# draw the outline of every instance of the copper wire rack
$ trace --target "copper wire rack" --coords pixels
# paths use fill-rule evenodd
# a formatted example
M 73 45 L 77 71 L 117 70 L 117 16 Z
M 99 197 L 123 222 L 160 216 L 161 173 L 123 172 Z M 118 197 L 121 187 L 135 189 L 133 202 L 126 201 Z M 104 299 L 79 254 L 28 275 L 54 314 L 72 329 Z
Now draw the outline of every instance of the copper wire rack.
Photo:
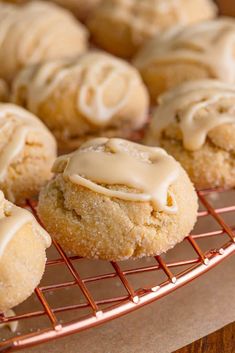
M 126 314 L 147 304 L 159 299 L 193 280 L 214 267 L 230 255 L 235 253 L 235 225 L 233 221 L 235 213 L 235 190 L 212 190 L 198 191 L 200 206 L 197 224 L 193 232 L 180 244 L 170 251 L 166 255 L 134 261 L 115 262 L 93 261 L 66 254 L 59 244 L 54 241 L 46 267 L 46 272 L 42 282 L 30 299 L 16 308 L 15 316 L 7 317 L 0 313 L 0 323 L 9 323 L 17 320 L 19 324 L 18 331 L 13 333 L 6 329 L 6 336 L 0 338 L 0 352 L 9 352 L 29 347 L 90 328 Z M 37 217 L 36 202 L 28 200 L 26 205 Z

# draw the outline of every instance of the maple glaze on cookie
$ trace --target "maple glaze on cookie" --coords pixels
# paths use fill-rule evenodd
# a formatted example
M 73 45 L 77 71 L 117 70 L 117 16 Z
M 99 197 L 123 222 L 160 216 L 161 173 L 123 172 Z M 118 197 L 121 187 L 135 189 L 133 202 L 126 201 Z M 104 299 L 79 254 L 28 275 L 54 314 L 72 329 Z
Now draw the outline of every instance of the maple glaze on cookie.
M 24 109 L 13 104 L 6 104 L 2 103 L 0 106 L 0 187 L 4 192 L 6 197 L 12 201 L 20 202 L 27 198 L 34 196 L 39 190 L 42 184 L 52 176 L 50 170 L 53 162 L 56 157 L 56 143 L 54 137 L 38 118 Z
M 235 58 L 234 54 L 235 38 L 235 19 L 231 18 L 221 17 L 213 20 L 195 24 L 187 28 L 175 28 L 165 32 L 162 36 L 157 36 L 146 44 L 140 51 L 135 58 L 134 63 L 141 73 L 144 80 L 154 101 L 158 95 L 186 81 L 210 78 L 220 80 L 227 83 L 235 83 Z
M 87 46 L 87 32 L 84 26 L 79 23 L 69 12 L 49 2 L 41 1 L 31 1 L 20 6 L 12 4 L 0 3 L 0 77 L 11 83 L 15 76 L 22 67 L 33 64 L 50 60 L 54 58 L 63 58 L 76 56 L 85 51 Z
M 233 187 L 235 184 L 235 161 L 234 157 L 235 145 L 233 135 L 235 132 L 235 85 L 229 84 L 214 80 L 199 80 L 193 82 L 185 83 L 159 97 L 159 105 L 155 110 L 153 114 L 153 119 L 146 133 L 145 142 L 150 145 L 163 147 L 178 160 L 187 171 L 198 188 L 218 187 Z
M 0 311 L 5 312 L 22 302 L 30 296 L 35 288 L 38 284 L 44 272 L 46 260 L 45 250 L 51 245 L 51 239 L 49 235 L 38 223 L 32 214 L 27 210 L 16 206 L 5 199 L 3 194 L 0 190 L 0 276 L 1 280 L 0 293 Z M 15 325 L 10 328 L 14 329 Z
M 87 22 L 92 38 L 96 45 L 115 55 L 126 58 L 131 58 L 141 46 L 145 44 L 147 40 L 169 28 L 177 26 L 185 26 L 197 22 L 216 17 L 217 9 L 214 3 L 210 0 L 146 0 L 142 1 L 138 0 L 106 0 L 101 3 L 90 15 Z
M 52 131 L 56 137 L 61 148 L 68 146 L 68 150 L 73 150 L 86 140 L 96 136 L 125 137 L 132 138 L 133 134 L 144 126 L 148 118 L 149 99 L 147 91 L 137 70 L 129 64 L 122 60 L 105 53 L 93 51 L 74 59 L 66 60 L 56 60 L 34 67 L 29 67 L 22 71 L 14 83 L 13 92 L 13 101 L 18 104 L 26 106 L 29 110 L 40 117 Z
M 159 254 L 166 251 L 182 240 L 193 227 L 197 214 L 197 197 L 193 187 L 186 173 L 177 162 L 162 149 L 145 146 L 121 139 L 97 138 L 84 143 L 76 152 L 57 158 L 53 168 L 56 177 L 44 187 L 40 194 L 38 212 L 45 226 L 63 247 L 79 256 L 112 260 L 121 260 Z

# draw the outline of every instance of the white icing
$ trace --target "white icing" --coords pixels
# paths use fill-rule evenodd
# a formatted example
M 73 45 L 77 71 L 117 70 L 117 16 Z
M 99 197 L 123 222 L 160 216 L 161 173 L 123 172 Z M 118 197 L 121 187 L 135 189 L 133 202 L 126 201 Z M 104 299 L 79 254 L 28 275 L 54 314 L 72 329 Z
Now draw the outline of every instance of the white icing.
M 208 68 L 211 77 L 217 78 L 229 83 L 235 82 L 235 58 L 234 54 L 235 42 L 235 20 L 231 18 L 220 18 L 218 19 L 199 23 L 186 28 L 174 28 L 155 38 L 147 43 L 137 56 L 134 62 L 137 67 L 141 69 L 153 64 L 162 63 L 174 63 L 178 61 L 183 62 L 196 63 Z
M 78 87 L 77 92 L 76 108 L 78 112 L 82 113 L 87 120 L 94 125 L 103 126 L 107 125 L 112 118 L 124 107 L 130 96 L 135 88 L 135 85 L 142 84 L 139 76 L 135 69 L 126 63 L 107 54 L 93 52 L 74 60 L 62 60 L 45 63 L 39 67 L 36 71 L 31 71 L 34 69 L 27 69 L 23 71 L 16 81 L 14 89 L 15 95 L 20 88 L 27 87 L 27 105 L 29 110 L 37 114 L 39 105 L 45 101 L 53 91 L 55 91 L 62 81 L 69 77 L 76 77 Z M 105 95 L 108 91 L 110 82 L 115 87 L 115 80 L 122 81 L 123 91 L 117 102 L 112 102 L 109 106 L 105 102 Z
M 27 139 L 29 132 L 32 131 L 40 133 L 40 142 L 49 148 L 49 151 L 56 151 L 56 142 L 51 134 L 39 119 L 37 119 L 34 115 L 19 107 L 15 105 L 11 104 L 0 104 L 0 133 L 4 138 L 4 134 L 10 132 L 10 136 L 5 145 L 1 146 L 0 159 L 0 181 L 3 181 L 7 173 L 8 168 L 13 161 L 15 161 L 24 149 Z
M 32 213 L 25 209 L 16 206 L 10 202 L 5 199 L 1 190 L 0 193 L 0 259 L 2 256 L 7 246 L 11 240 L 22 227 L 27 224 L 32 224 L 32 228 L 35 234 L 39 235 L 43 239 L 46 249 L 51 245 L 51 239 L 49 235 L 39 224 L 34 217 Z
M 125 140 L 117 139 L 97 138 L 86 143 L 79 149 L 71 154 L 59 157 L 54 164 L 53 171 L 56 173 L 63 173 L 63 177 L 70 180 L 71 182 L 85 187 L 95 192 L 103 194 L 108 196 L 130 201 L 148 201 L 152 202 L 154 208 L 159 211 L 164 211 L 168 213 L 176 213 L 178 209 L 174 198 L 169 190 L 169 186 L 177 180 L 179 173 L 179 166 L 177 162 L 162 149 L 149 147 L 133 143 Z M 130 192 L 110 189 L 102 185 L 119 185 L 128 187 L 140 191 L 138 192 Z M 169 206 L 169 196 L 171 201 Z
M 78 105 L 83 114 L 94 124 L 102 125 L 111 119 L 113 115 L 114 115 L 123 108 L 128 100 L 130 94 L 133 87 L 136 82 L 137 84 L 137 79 L 131 79 L 131 75 L 129 75 L 127 68 L 121 63 L 116 61 L 114 66 L 112 64 L 109 75 L 106 76 L 103 81 L 99 83 L 98 81 L 100 73 L 106 69 L 109 65 L 104 61 L 97 62 L 97 64 L 92 66 L 89 71 L 86 72 L 86 76 L 79 95 L 78 98 L 79 103 Z M 104 94 L 107 89 L 108 84 L 118 78 L 122 77 L 126 87 L 121 98 L 117 104 L 113 106 L 109 107 L 105 106 L 104 99 Z M 93 98 L 90 104 L 87 101 L 87 99 L 91 90 L 92 90 L 93 94 Z
M 201 114 L 199 117 L 198 113 L 203 109 L 205 110 L 222 100 L 229 99 L 235 99 L 235 86 L 214 80 L 203 80 L 186 83 L 170 91 L 164 95 L 160 96 L 159 101 L 159 105 L 155 110 L 153 115 L 154 115 L 149 131 L 157 141 L 160 137 L 163 131 L 172 123 L 177 123 L 182 133 L 183 143 L 184 147 L 189 150 L 194 151 L 201 148 L 204 144 L 209 131 L 218 126 L 225 124 L 235 124 L 235 109 L 233 105 L 231 107 L 227 112 L 215 112 L 212 114 Z M 176 117 L 178 116 L 178 123 Z
M 143 42 L 144 37 L 149 37 L 164 29 L 168 25 L 161 21 L 159 21 L 159 16 L 166 16 L 169 14 L 173 15 L 174 23 L 184 25 L 190 22 L 190 17 L 186 10 L 184 11 L 182 0 L 111 0 L 102 3 L 97 9 L 97 14 L 101 13 L 102 18 L 109 17 L 119 21 L 128 24 L 131 32 L 133 42 L 138 44 Z M 208 2 L 207 6 L 211 9 L 212 13 L 216 13 L 216 9 L 215 5 Z
M 85 49 L 87 33 L 84 27 L 70 15 L 70 13 L 53 4 L 39 1 L 34 1 L 18 6 L 8 4 L 0 3 L 0 60 L 1 66 L 0 68 L 1 76 L 8 79 L 21 67 L 27 63 L 37 63 L 53 57 L 63 57 L 76 55 Z

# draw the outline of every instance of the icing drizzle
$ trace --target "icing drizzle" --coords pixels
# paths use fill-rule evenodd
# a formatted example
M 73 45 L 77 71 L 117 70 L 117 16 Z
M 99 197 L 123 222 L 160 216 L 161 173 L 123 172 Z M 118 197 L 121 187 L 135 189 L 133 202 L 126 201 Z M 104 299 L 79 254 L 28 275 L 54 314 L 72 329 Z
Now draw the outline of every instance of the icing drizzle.
M 10 136 L 5 144 L 0 147 L 0 181 L 3 181 L 6 175 L 9 166 L 20 154 L 23 151 L 29 132 L 32 131 L 40 133 L 40 142 L 48 147 L 48 151 L 56 151 L 56 143 L 54 138 L 49 131 L 43 124 L 42 122 L 33 115 L 22 108 L 12 104 L 0 104 L 0 137 L 2 133 L 4 142 L 4 135 L 10 132 Z
M 159 16 L 166 16 L 170 13 L 174 20 L 174 22 L 179 24 L 184 25 L 190 22 L 190 18 L 186 11 L 184 11 L 182 1 L 180 0 L 141 0 L 143 1 L 135 0 L 110 0 L 101 4 L 94 13 L 94 17 L 100 13 L 103 19 L 104 15 L 123 21 L 128 24 L 131 32 L 133 42 L 136 44 L 140 44 L 146 36 L 149 37 L 161 31 L 166 27 L 169 27 L 173 23 L 166 20 L 166 23 L 159 21 Z M 210 17 L 210 13 L 211 11 L 211 16 L 216 13 L 216 6 L 208 1 L 206 13 L 202 15 L 202 19 Z
M 112 197 L 130 201 L 151 201 L 153 205 L 154 209 L 172 214 L 177 212 L 177 205 L 173 196 L 168 189 L 171 184 L 175 182 L 179 174 L 179 164 L 161 148 L 148 147 L 124 140 L 120 139 L 97 138 L 82 145 L 81 148 L 71 154 L 59 157 L 54 164 L 53 169 L 54 173 L 63 173 L 63 177 L 69 180 L 73 183 L 83 186 L 95 192 Z M 139 191 L 131 192 L 109 188 L 109 187 L 118 185 L 131 188 Z
M 180 61 L 197 63 L 207 67 L 212 78 L 216 78 L 229 83 L 235 82 L 235 60 L 234 56 L 235 36 L 235 19 L 223 17 L 218 19 L 199 23 L 186 28 L 175 28 L 167 31 L 161 35 L 148 42 L 146 46 L 140 51 L 135 60 L 135 65 L 140 69 L 144 68 L 153 63 L 168 63 Z
M 0 258 L 1 258 L 7 246 L 11 240 L 20 229 L 25 225 L 29 223 L 32 224 L 33 231 L 40 236 L 43 240 L 46 248 L 48 248 L 51 244 L 51 239 L 49 235 L 39 224 L 31 213 L 25 209 L 16 206 L 10 202 L 5 199 L 1 190 L 0 192 Z
M 96 52 L 92 52 L 81 56 L 75 60 L 55 60 L 41 65 L 36 68 L 30 68 L 22 71 L 15 83 L 13 96 L 17 96 L 17 91 L 21 88 L 27 88 L 27 106 L 29 110 L 37 114 L 39 109 L 39 105 L 44 102 L 57 87 L 68 77 L 76 77 L 77 83 L 76 109 L 92 124 L 99 126 L 106 126 L 116 114 L 124 108 L 136 85 L 142 84 L 140 77 L 136 70 L 122 60 L 114 58 L 110 55 Z M 113 89 L 115 83 L 117 94 L 109 103 L 105 102 L 107 94 Z M 142 112 L 140 118 L 142 120 Z
M 186 149 L 193 151 L 200 149 L 205 142 L 208 132 L 214 128 L 221 125 L 230 123 L 235 124 L 235 110 L 233 105 L 227 112 L 213 112 L 213 114 L 197 114 L 203 109 L 205 110 L 222 100 L 227 99 L 235 99 L 235 86 L 224 83 L 214 80 L 203 80 L 201 81 L 195 81 L 183 84 L 163 95 L 159 99 L 159 105 L 155 110 L 153 119 L 149 130 L 156 140 L 158 140 L 165 129 L 172 123 L 177 123 L 181 131 L 182 132 L 183 144 Z M 177 122 L 176 117 L 178 117 L 178 122 Z
M 69 12 L 53 4 L 48 4 L 43 1 L 34 1 L 18 6 L 0 3 L 0 46 L 2 53 L 0 56 L 1 67 L 0 68 L 0 73 L 3 78 L 9 79 L 13 79 L 14 73 L 27 63 L 36 63 L 56 57 L 74 56 L 85 50 L 86 46 L 87 32 L 84 26 L 74 19 Z

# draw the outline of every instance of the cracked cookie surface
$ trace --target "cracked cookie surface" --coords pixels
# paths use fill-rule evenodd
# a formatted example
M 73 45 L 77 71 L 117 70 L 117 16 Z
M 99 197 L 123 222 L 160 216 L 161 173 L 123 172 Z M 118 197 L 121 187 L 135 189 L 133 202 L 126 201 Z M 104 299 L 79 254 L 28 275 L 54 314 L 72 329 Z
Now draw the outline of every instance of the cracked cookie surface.
M 219 187 L 230 188 L 235 186 L 235 142 L 234 138 L 235 128 L 235 112 L 234 108 L 235 100 L 235 92 L 234 85 L 227 84 L 214 80 L 200 80 L 196 82 L 185 83 L 159 97 L 159 105 L 155 110 L 153 114 L 153 119 L 146 133 L 144 140 L 146 144 L 154 146 L 159 146 L 163 148 L 178 160 L 188 173 L 191 179 L 197 188 L 201 189 L 213 187 Z
M 51 242 L 50 236 L 46 232 L 37 222 L 31 213 L 25 209 L 20 208 L 14 205 L 5 199 L 2 192 L 0 190 L 0 311 L 5 311 L 19 304 L 30 296 L 40 281 L 45 270 L 46 258 L 45 250 L 50 246 Z
M 126 58 L 131 58 L 142 45 L 149 39 L 167 29 L 179 25 L 183 26 L 215 17 L 217 12 L 216 7 L 213 1 L 209 0 L 146 0 L 142 1 L 136 0 L 104 0 L 91 14 L 88 18 L 87 24 L 92 36 L 94 42 L 105 50 L 115 55 Z
M 171 203 L 173 197 L 177 205 L 177 212 L 171 214 L 166 211 L 155 208 L 150 201 L 130 201 L 117 197 L 112 197 L 75 183 L 63 175 L 63 171 L 66 170 L 66 161 L 61 162 L 57 168 L 56 177 L 41 190 L 39 201 L 38 212 L 46 228 L 64 248 L 79 256 L 109 260 L 124 260 L 130 258 L 137 258 L 159 254 L 165 252 L 181 241 L 192 229 L 197 217 L 197 197 L 192 184 L 184 170 L 172 159 L 174 166 L 180 170 L 174 182 L 170 183 L 167 202 Z M 97 185 L 104 187 L 110 192 L 117 192 L 127 195 L 136 193 L 138 199 L 140 190 L 134 189 L 126 185 L 112 185 L 103 183 Z M 135 158 L 140 162 L 145 157 L 144 146 L 138 145 L 139 150 L 133 150 Z M 99 150 L 94 147 L 86 147 L 90 150 L 94 149 L 98 159 L 100 151 L 110 152 L 102 145 Z M 130 154 L 131 149 L 129 141 L 125 153 Z
M 10 84 L 17 73 L 25 66 L 57 58 L 63 58 L 76 56 L 83 52 L 87 49 L 87 40 L 88 34 L 84 26 L 77 21 L 70 12 L 52 3 L 41 1 L 32 1 L 19 6 L 12 4 L 0 3 L 0 76 Z
M 8 199 L 14 202 L 18 203 L 37 194 L 44 183 L 52 177 L 51 167 L 56 157 L 56 142 L 53 136 L 38 118 L 24 109 L 12 104 L 6 104 L 2 103 L 0 106 L 0 188 Z
M 227 17 L 219 17 L 219 18 L 199 23 L 186 27 L 176 27 L 170 30 L 166 31 L 161 35 L 156 36 L 142 47 L 134 59 L 133 62 L 140 72 L 144 81 L 147 86 L 153 102 L 155 103 L 158 96 L 184 82 L 205 79 L 217 79 L 229 83 L 235 83 L 235 58 L 234 53 L 235 19 Z
M 62 60 L 53 60 L 47 63 L 25 68 L 14 81 L 12 99 L 15 103 L 23 106 L 41 118 L 57 138 L 59 146 L 62 151 L 74 150 L 85 141 L 93 137 L 104 136 L 113 137 L 132 138 L 144 125 L 148 119 L 149 98 L 147 90 L 137 70 L 129 64 L 122 60 L 103 52 L 92 51 L 74 59 Z

